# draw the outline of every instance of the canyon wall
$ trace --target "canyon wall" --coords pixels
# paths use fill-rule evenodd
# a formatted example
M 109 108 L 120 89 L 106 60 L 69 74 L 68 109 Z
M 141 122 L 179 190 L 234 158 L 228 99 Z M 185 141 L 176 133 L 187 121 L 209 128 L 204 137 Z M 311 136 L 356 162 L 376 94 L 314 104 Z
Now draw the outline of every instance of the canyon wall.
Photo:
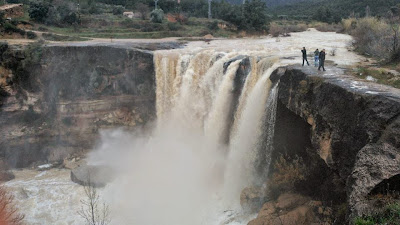
M 140 126 L 155 118 L 155 79 L 152 52 L 137 47 L 149 48 L 149 45 L 136 46 L 104 45 L 78 45 L 54 46 L 34 45 L 24 48 L 16 46 L 8 46 L 3 44 L 1 49 L 2 61 L 0 69 L 0 123 L 1 129 L 0 154 L 11 167 L 23 167 L 52 162 L 60 162 L 64 159 L 87 151 L 94 147 L 100 129 L 121 127 L 130 128 Z
M 345 71 L 338 69 L 331 69 L 330 72 L 320 73 L 313 68 L 290 66 L 280 76 L 278 117 L 287 114 L 286 118 L 277 121 L 278 130 L 275 139 L 275 154 L 280 153 L 298 154 L 304 158 L 307 165 L 317 171 L 313 179 L 315 183 L 306 187 L 311 195 L 316 195 L 334 202 L 347 201 L 348 205 L 348 212 L 354 217 L 368 212 L 375 207 L 374 202 L 370 200 L 371 195 L 378 193 L 373 190 L 384 182 L 393 188 L 399 188 L 394 177 L 400 173 L 400 90 L 375 83 L 361 81 L 351 76 L 344 75 Z M 310 142 L 305 141 L 307 135 Z

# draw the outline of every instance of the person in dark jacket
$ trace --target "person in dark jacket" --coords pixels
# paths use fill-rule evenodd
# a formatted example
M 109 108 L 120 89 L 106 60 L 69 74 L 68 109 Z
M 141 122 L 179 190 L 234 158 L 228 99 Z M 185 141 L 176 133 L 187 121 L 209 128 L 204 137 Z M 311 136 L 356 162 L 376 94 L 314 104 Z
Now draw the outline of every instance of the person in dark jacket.
M 323 49 L 319 54 L 319 66 L 318 70 L 320 70 L 322 66 L 324 72 L 325 71 L 326 71 L 324 67 L 325 57 L 326 56 L 325 49 Z
M 308 66 L 310 65 L 307 59 L 307 52 L 305 47 L 304 46 L 302 50 L 301 50 L 303 58 L 303 62 L 302 66 L 304 66 L 304 62 L 306 61 Z

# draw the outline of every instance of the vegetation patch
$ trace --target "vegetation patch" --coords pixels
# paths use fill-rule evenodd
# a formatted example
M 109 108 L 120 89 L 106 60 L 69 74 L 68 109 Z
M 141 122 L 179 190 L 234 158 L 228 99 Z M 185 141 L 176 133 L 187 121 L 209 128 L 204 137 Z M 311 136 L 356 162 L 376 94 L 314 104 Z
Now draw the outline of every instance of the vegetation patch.
M 370 215 L 355 218 L 354 223 L 356 225 L 396 225 L 400 224 L 400 203 L 399 202 L 386 205 L 383 209 Z
M 358 67 L 356 71 L 356 72 L 353 73 L 354 76 L 370 81 L 376 82 L 382 84 L 391 86 L 396 88 L 400 88 L 400 76 L 398 76 L 393 73 L 389 72 L 385 69 L 362 67 Z

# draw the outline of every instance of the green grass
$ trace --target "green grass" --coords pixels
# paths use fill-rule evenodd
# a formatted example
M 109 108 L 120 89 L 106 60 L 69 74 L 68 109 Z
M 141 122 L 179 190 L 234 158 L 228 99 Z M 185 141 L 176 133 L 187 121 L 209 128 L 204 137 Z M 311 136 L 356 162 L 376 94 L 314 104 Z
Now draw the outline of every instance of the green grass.
M 400 77 L 399 79 L 395 79 L 395 75 L 392 74 L 383 69 L 379 69 L 375 68 L 374 69 L 363 67 L 359 67 L 355 73 L 354 76 L 364 79 L 365 79 L 369 76 L 375 78 L 377 83 L 391 86 L 396 88 L 400 88 Z
M 88 38 L 76 37 L 67 36 L 54 34 L 52 33 L 43 33 L 42 35 L 43 39 L 47 40 L 48 41 L 85 41 L 89 40 Z

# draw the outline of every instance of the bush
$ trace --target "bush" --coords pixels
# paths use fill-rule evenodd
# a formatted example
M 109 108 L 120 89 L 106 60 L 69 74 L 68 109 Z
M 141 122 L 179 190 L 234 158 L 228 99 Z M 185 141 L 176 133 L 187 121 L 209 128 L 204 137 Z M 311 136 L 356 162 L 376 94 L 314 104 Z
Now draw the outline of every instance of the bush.
M 122 15 L 124 11 L 124 8 L 121 6 L 114 6 L 112 11 L 113 15 Z
M 5 18 L 4 20 L 5 13 L 2 11 L 0 11 L 0 25 L 3 25 L 5 22 Z
M 164 13 L 162 9 L 156 9 L 152 11 L 150 15 L 151 19 L 152 22 L 157 23 L 162 23 L 162 22 L 164 18 Z
M 394 203 L 387 205 L 381 210 L 377 212 L 372 215 L 368 215 L 363 217 L 359 217 L 354 220 L 354 224 L 357 225 L 372 225 L 379 224 L 396 225 L 400 224 L 400 203 Z
M 219 21 L 214 21 L 210 23 L 209 22 L 207 26 L 208 28 L 209 29 L 214 31 L 219 29 L 218 22 Z
M 141 17 L 142 20 L 146 20 L 148 16 L 150 9 L 149 11 L 149 6 L 145 4 L 141 3 L 139 3 L 136 5 L 136 9 L 139 13 L 140 11 Z
M 3 30 L 4 28 L 4 32 L 13 33 L 18 33 L 23 36 L 24 36 L 26 32 L 23 30 L 19 28 L 11 23 L 7 22 L 5 22 L 4 25 Z
M 29 11 L 29 15 L 31 19 L 37 22 L 44 22 L 46 19 L 47 18 L 50 6 L 48 3 L 40 1 L 34 1 L 30 3 Z
M 392 28 L 388 23 L 383 20 L 379 20 L 375 18 L 363 18 L 357 20 L 355 24 L 353 21 L 349 27 L 348 22 L 346 23 L 347 32 L 353 36 L 356 42 L 355 43 L 356 50 L 363 54 L 375 57 L 383 61 L 389 61 L 395 53 L 393 50 L 393 41 L 395 37 L 392 35 L 394 34 Z
M 88 11 L 90 15 L 91 14 L 100 14 L 100 9 L 95 5 L 97 4 L 94 4 L 90 6 Z
M 181 25 L 177 23 L 173 23 L 169 22 L 167 25 L 169 30 L 173 31 L 177 31 L 183 28 L 182 27 Z
M 37 38 L 37 36 L 34 32 L 30 31 L 28 31 L 27 34 L 27 38 L 29 39 L 33 39 Z
M 326 23 L 318 23 L 313 26 L 319 31 L 324 32 L 343 32 L 344 29 L 342 24 L 340 23 L 336 24 L 334 23 L 330 24 Z
M 18 225 L 22 225 L 23 223 L 24 215 L 20 214 L 18 208 L 15 207 L 15 203 L 13 195 L 9 194 L 5 186 L 0 186 L 0 218 L 1 224 Z
M 269 31 L 268 31 L 273 37 L 277 37 L 286 33 L 284 28 L 275 23 L 271 23 L 270 26 Z

